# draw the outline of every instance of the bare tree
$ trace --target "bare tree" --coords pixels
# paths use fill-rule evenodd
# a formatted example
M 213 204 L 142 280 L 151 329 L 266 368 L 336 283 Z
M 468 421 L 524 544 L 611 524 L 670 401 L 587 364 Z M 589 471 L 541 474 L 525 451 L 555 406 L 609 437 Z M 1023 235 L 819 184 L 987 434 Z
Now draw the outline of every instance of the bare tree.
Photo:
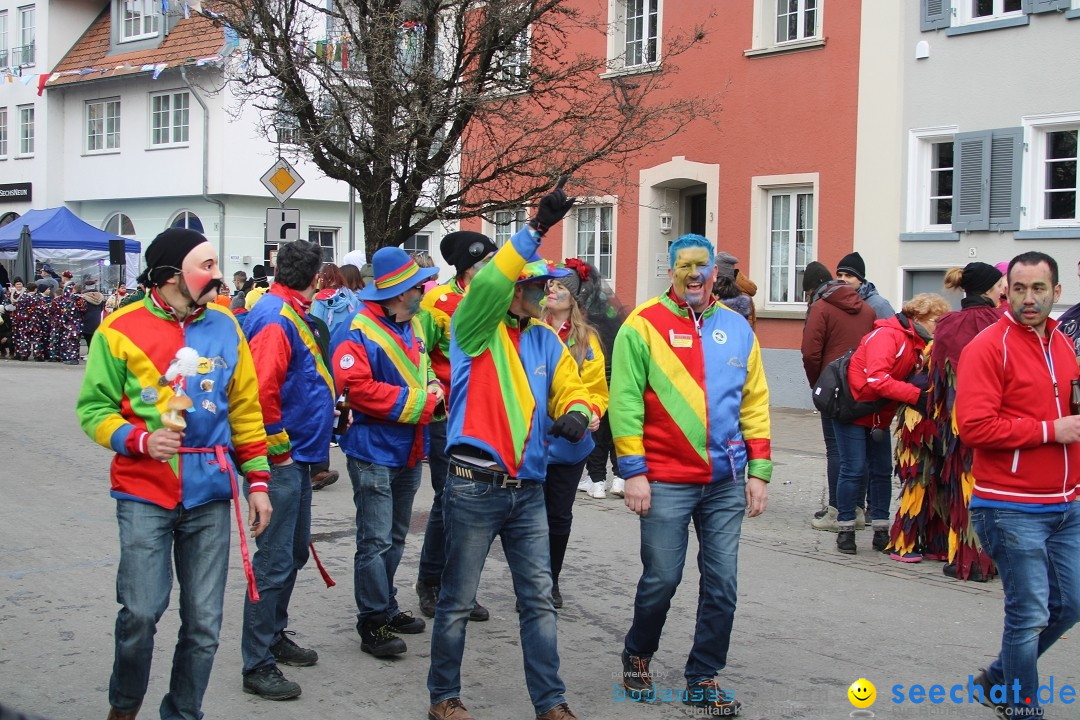
M 692 119 L 713 116 L 719 109 L 719 93 L 692 98 L 670 92 L 670 62 L 705 38 L 704 27 L 687 28 L 683 34 L 665 31 L 663 56 L 642 73 L 620 74 L 623 59 L 607 59 L 607 17 L 589 17 L 567 0 L 218 0 L 214 5 L 241 39 L 239 60 L 230 67 L 235 96 L 261 109 L 267 137 L 284 136 L 328 176 L 354 186 L 362 209 L 367 251 L 401 243 L 433 220 L 453 221 L 520 207 L 546 190 L 559 175 L 573 173 L 575 194 L 612 187 L 628 155 L 673 136 Z M 570 54 L 566 41 L 585 32 L 596 52 Z

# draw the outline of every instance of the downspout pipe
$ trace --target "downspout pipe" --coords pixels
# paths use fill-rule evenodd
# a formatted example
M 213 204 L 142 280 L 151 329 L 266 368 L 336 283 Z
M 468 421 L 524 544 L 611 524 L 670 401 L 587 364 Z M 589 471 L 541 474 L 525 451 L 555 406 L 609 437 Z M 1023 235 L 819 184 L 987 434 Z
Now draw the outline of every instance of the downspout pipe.
M 219 231 L 218 248 L 219 264 L 224 257 L 225 249 L 225 205 L 223 201 L 211 197 L 208 193 L 209 137 L 209 114 L 207 104 L 191 83 L 187 75 L 186 66 L 180 65 L 180 73 L 183 81 L 202 109 L 203 140 L 202 155 L 202 197 L 204 201 L 218 205 L 218 225 Z

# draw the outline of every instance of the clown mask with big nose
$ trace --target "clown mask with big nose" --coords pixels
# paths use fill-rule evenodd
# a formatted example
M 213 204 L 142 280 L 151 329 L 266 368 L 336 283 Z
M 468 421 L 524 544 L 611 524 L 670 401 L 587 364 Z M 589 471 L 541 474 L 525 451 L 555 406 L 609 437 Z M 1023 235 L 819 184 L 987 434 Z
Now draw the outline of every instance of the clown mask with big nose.
M 182 263 L 180 276 L 178 284 L 180 292 L 190 301 L 193 306 L 205 306 L 217 296 L 222 280 L 222 274 L 218 266 L 218 256 L 211 243 L 205 242 L 194 247 L 185 257 Z

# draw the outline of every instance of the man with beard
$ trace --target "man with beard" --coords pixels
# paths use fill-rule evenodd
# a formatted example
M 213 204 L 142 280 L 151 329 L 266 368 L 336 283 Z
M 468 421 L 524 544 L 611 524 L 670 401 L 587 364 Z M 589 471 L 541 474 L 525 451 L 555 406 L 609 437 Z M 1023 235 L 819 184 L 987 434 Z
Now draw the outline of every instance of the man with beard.
M 211 302 L 220 283 L 217 253 L 203 235 L 188 229 L 171 228 L 158 235 L 146 250 L 146 270 L 139 280 L 151 289 L 143 302 L 111 313 L 93 337 L 76 410 L 83 429 L 93 440 L 117 453 L 111 465 L 112 495 L 117 504 L 120 556 L 116 587 L 121 609 L 116 620 L 114 665 L 109 688 L 110 720 L 133 720 L 143 701 L 149 678 L 157 622 L 167 608 L 172 587 L 173 561 L 180 588 L 180 631 L 174 655 L 169 690 L 160 703 L 161 718 L 201 718 L 201 707 L 219 640 L 230 543 L 230 499 L 237 499 L 234 458 L 246 478 L 251 531 L 257 537 L 269 524 L 267 447 L 253 359 L 243 336 L 229 312 Z M 177 373 L 181 357 L 197 354 L 197 367 Z M 175 421 L 175 407 L 187 405 L 181 421 Z M 171 420 L 181 431 L 166 428 L 163 413 Z M 253 579 L 246 565 L 250 589 Z
M 689 525 L 692 521 L 699 541 L 698 560 L 701 576 L 694 642 L 683 672 L 688 686 L 684 702 L 717 715 L 737 715 L 741 704 L 716 682 L 716 674 L 725 667 L 737 598 L 736 573 L 742 518 L 759 516 L 767 507 L 767 484 L 771 478 L 768 390 L 757 341 L 747 321 L 711 296 L 716 276 L 713 246 L 704 236 L 683 235 L 670 246 L 670 290 L 638 307 L 625 322 L 615 341 L 609 412 L 620 472 L 625 480 L 625 504 L 640 516 L 640 553 L 644 569 L 637 587 L 633 620 L 622 651 L 623 683 L 631 700 L 652 700 L 655 696 L 649 665 L 658 646 L 670 603 L 681 579 L 687 549 Z

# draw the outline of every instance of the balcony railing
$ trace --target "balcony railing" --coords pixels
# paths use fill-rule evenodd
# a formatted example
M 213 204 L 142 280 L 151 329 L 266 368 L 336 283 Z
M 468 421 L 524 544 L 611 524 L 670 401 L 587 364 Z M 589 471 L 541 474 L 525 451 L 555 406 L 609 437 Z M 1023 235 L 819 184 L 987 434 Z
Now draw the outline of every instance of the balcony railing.
M 11 67 L 20 67 L 31 66 L 35 64 L 35 43 L 11 48 Z

